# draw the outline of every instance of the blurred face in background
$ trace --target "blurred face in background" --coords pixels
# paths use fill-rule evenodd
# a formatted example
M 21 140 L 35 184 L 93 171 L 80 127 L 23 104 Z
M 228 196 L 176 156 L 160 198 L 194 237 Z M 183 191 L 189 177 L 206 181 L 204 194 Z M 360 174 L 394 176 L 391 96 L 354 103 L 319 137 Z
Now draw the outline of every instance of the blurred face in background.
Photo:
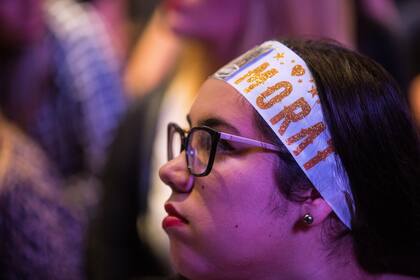
M 32 43 L 39 39 L 43 34 L 44 30 L 42 8 L 41 0 L 0 0 L 0 45 L 8 47 L 23 47 Z
M 229 47 L 235 39 L 239 35 L 243 22 L 247 1 L 241 0 L 232 0 L 228 1 L 222 0 L 166 0 L 163 4 L 163 11 L 170 26 L 176 33 L 182 36 L 203 40 L 211 46 L 216 48 L 225 47 Z

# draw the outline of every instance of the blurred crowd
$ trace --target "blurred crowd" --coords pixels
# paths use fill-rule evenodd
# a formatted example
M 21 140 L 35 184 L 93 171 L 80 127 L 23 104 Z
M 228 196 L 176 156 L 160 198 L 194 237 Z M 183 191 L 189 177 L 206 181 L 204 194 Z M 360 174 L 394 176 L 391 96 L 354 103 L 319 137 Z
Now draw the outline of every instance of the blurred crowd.
M 161 228 L 161 221 L 164 215 L 163 204 L 171 192 L 158 178 L 158 167 L 166 161 L 166 125 L 170 120 L 188 127 L 185 116 L 201 83 L 217 69 L 244 51 L 265 40 L 282 37 L 322 38 L 335 40 L 376 60 L 394 76 L 410 103 L 413 117 L 420 123 L 420 0 L 258 0 L 169 0 L 163 1 L 141 0 L 0 0 L 0 279 L 157 279 L 171 274 L 168 256 L 168 241 Z

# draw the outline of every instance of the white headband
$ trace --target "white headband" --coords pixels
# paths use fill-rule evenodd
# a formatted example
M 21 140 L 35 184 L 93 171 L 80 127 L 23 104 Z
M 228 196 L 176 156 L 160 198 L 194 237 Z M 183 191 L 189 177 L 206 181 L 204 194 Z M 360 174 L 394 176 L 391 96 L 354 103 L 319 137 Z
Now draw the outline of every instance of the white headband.
M 351 228 L 351 208 L 353 208 L 353 197 L 349 186 L 347 174 L 341 164 L 339 157 L 335 154 L 328 128 L 324 119 L 314 79 L 306 64 L 299 56 L 286 46 L 276 41 L 268 41 L 254 48 L 220 69 L 214 74 L 215 78 L 223 80 L 233 87 L 250 102 L 276 134 L 289 151 L 323 198 L 328 203 L 339 218 L 347 227 Z

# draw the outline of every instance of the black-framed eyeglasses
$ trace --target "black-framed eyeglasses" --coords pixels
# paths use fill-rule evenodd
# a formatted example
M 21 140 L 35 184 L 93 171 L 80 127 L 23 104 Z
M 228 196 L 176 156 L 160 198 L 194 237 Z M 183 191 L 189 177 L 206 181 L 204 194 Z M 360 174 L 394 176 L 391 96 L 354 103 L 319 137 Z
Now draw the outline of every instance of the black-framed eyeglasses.
M 186 150 L 186 156 L 187 166 L 190 173 L 195 176 L 205 176 L 209 174 L 212 168 L 216 154 L 218 144 L 220 140 L 225 140 L 245 144 L 249 146 L 262 148 L 273 151 L 281 151 L 279 147 L 268 143 L 248 138 L 217 131 L 207 126 L 193 127 L 187 132 L 185 131 L 175 123 L 168 123 L 168 162 L 179 155 L 182 151 Z

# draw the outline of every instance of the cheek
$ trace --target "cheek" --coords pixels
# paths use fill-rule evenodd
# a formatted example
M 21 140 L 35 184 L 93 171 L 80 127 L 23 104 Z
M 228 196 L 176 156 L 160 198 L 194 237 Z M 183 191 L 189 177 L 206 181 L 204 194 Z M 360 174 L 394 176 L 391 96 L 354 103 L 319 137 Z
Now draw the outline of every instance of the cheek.
M 215 169 L 212 175 L 204 182 L 198 182 L 198 187 L 197 192 L 202 200 L 202 205 L 206 205 L 206 212 L 204 216 L 197 225 L 197 236 L 206 236 L 203 240 L 203 245 L 210 247 L 216 251 L 220 250 L 226 254 L 223 249 L 229 246 L 231 252 L 235 256 L 251 254 L 255 254 L 255 242 L 265 242 L 274 235 L 279 232 L 279 219 L 281 223 L 281 217 L 272 212 L 273 206 L 273 198 L 278 196 L 278 192 L 273 175 L 273 166 L 270 164 L 261 164 L 249 167 L 249 164 L 242 166 L 239 163 L 227 162 L 222 174 L 222 167 Z M 255 241 L 250 244 L 250 239 Z
M 253 265 L 263 264 L 275 257 L 269 253 L 274 253 L 273 247 L 280 248 L 288 251 L 286 247 L 290 229 L 286 220 L 287 216 L 273 212 L 273 197 L 278 197 L 278 192 L 273 175 L 274 162 L 249 165 L 249 162 L 258 162 L 256 158 L 247 160 L 242 158 L 223 161 L 214 166 L 211 174 L 205 177 L 196 179 L 195 187 L 188 197 L 189 213 L 193 213 L 194 222 L 191 226 L 190 238 L 181 242 L 172 239 L 171 246 L 171 255 L 174 265 L 180 273 L 200 279 L 199 275 L 205 275 L 210 272 L 220 273 L 219 277 L 225 271 L 231 271 L 233 266 L 237 268 L 236 274 Z M 282 199 L 276 199 L 282 204 Z
M 220 168 L 216 172 L 221 173 L 220 178 L 224 178 L 221 185 L 226 201 L 235 212 L 250 215 L 256 213 L 260 213 L 267 209 L 270 205 L 273 197 L 277 197 L 280 195 L 274 175 L 274 171 L 277 167 L 277 158 L 266 154 L 256 153 L 252 153 L 240 159 L 233 159 L 226 163 L 220 164 Z

